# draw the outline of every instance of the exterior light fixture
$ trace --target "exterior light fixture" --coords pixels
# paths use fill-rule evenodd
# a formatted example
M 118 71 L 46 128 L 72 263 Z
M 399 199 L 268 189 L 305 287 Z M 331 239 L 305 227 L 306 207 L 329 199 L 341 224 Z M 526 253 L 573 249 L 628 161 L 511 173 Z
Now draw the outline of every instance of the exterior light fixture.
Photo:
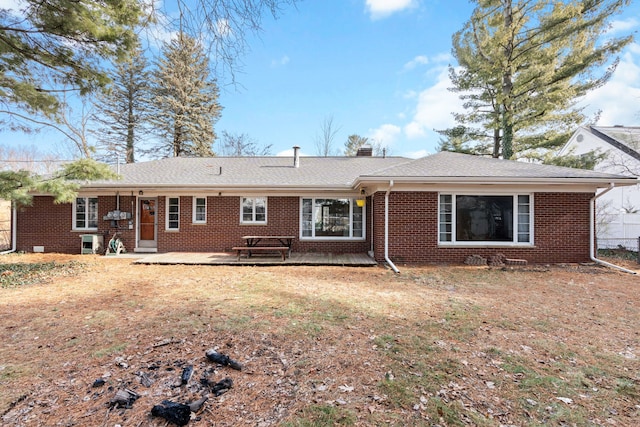
M 357 206 L 360 207 L 360 208 L 365 206 L 366 202 L 366 192 L 365 188 L 361 188 L 360 191 L 360 196 L 356 201 Z

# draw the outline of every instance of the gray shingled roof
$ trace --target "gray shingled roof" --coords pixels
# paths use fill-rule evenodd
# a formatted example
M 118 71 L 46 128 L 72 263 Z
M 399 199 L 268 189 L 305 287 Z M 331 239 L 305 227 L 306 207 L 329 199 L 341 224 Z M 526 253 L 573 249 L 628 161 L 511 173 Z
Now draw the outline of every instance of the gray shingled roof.
M 439 152 L 439 153 L 362 176 L 361 179 L 372 178 L 427 178 L 466 178 L 473 179 L 502 178 L 509 179 L 513 178 L 522 179 L 555 179 L 576 178 L 593 179 L 626 178 L 622 176 L 578 169 L 514 161 L 474 156 L 450 152 Z
M 88 183 L 87 188 L 134 188 L 138 187 L 177 188 L 249 188 L 269 190 L 307 188 L 334 190 L 352 189 L 357 182 L 397 179 L 423 183 L 448 181 L 469 183 L 490 181 L 499 183 L 548 180 L 560 182 L 622 180 L 633 183 L 631 178 L 591 171 L 560 167 L 480 157 L 448 152 L 441 152 L 416 160 L 399 157 L 300 157 L 300 167 L 294 168 L 292 157 L 225 157 L 203 158 L 168 158 L 154 161 L 122 165 L 119 172 L 123 179 L 116 181 L 97 181 Z
M 186 186 L 199 187 L 219 187 L 224 188 L 247 187 L 281 188 L 288 187 L 351 188 L 358 176 L 392 166 L 408 163 L 410 159 L 398 157 L 301 157 L 299 168 L 293 167 L 293 157 L 215 157 L 211 158 L 169 158 L 153 161 L 121 165 L 119 171 L 122 179 L 118 181 L 93 181 L 88 187 L 117 186 L 129 187 L 134 186 L 182 187 Z
M 640 127 L 633 127 L 615 126 L 611 127 L 597 126 L 592 126 L 588 128 L 592 134 L 600 138 L 611 145 L 634 158 L 640 161 Z

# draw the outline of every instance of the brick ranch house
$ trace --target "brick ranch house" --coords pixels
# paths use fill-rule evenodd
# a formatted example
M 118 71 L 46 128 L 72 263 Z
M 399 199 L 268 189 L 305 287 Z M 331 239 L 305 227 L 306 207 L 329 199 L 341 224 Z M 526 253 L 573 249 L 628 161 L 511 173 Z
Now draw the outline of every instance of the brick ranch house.
M 34 195 L 33 204 L 18 211 L 16 223 L 16 250 L 81 253 L 81 235 L 103 235 L 105 244 L 116 230 L 129 252 L 223 252 L 243 244 L 242 235 L 295 235 L 292 252 L 368 253 L 379 262 L 404 263 L 462 263 L 470 254 L 488 257 L 500 253 L 509 258 L 521 258 L 533 263 L 583 262 L 589 260 L 592 241 L 593 199 L 599 189 L 637 184 L 635 178 L 589 171 L 442 152 L 416 160 L 399 157 L 373 157 L 365 151 L 354 157 L 300 157 L 296 146 L 293 157 L 248 157 L 172 158 L 119 166 L 120 180 L 85 182 L 73 204 L 54 204 L 51 195 Z

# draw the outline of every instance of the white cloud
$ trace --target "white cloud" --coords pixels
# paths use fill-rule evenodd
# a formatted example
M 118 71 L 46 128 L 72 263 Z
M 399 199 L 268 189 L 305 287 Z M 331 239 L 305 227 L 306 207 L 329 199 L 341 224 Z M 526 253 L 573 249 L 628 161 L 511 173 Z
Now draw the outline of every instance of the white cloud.
M 637 125 L 640 121 L 640 46 L 634 44 L 624 54 L 615 72 L 607 84 L 587 94 L 583 102 L 587 107 L 585 112 L 590 113 L 601 110 L 599 125 Z
M 424 157 L 430 154 L 428 150 L 422 149 L 420 150 L 419 150 L 407 152 L 403 154 L 402 155 L 406 157 L 415 159 Z
M 384 18 L 394 13 L 410 8 L 414 6 L 414 0 L 366 0 L 366 7 L 372 19 L 379 19 Z
M 368 135 L 371 139 L 384 145 L 392 145 L 401 146 L 405 151 L 401 155 L 413 158 L 422 157 L 429 154 L 430 147 L 435 150 L 439 136 L 434 130 L 446 129 L 455 125 L 452 112 L 463 112 L 462 103 L 457 94 L 448 90 L 452 85 L 449 78 L 448 68 L 442 64 L 430 69 L 428 73 L 436 77 L 433 84 L 420 92 L 410 91 L 400 95 L 404 99 L 412 105 L 413 112 L 406 121 L 404 114 L 398 116 L 398 121 L 404 125 L 386 123 L 375 129 L 370 130 Z
M 403 69 L 406 71 L 411 70 L 415 68 L 420 65 L 425 65 L 429 63 L 429 59 L 427 56 L 423 55 L 418 55 L 403 66 Z
M 279 66 L 283 66 L 289 63 L 290 61 L 290 59 L 286 54 L 279 59 L 275 59 L 271 61 L 271 67 L 274 68 Z
M 422 65 L 427 65 L 431 64 L 436 65 L 451 62 L 452 58 L 451 53 L 441 53 L 430 57 L 423 55 L 418 55 L 403 65 L 402 71 L 407 72 L 412 70 Z
M 230 24 L 228 20 L 226 19 L 219 19 L 216 23 L 216 34 L 217 36 L 225 38 L 231 36 L 232 32 L 233 32 Z
M 402 94 L 402 98 L 407 99 L 412 99 L 417 98 L 417 97 L 419 94 L 420 93 L 414 90 L 409 90 Z
M 607 33 L 612 34 L 622 32 L 628 32 L 628 31 L 638 27 L 640 23 L 636 18 L 631 17 L 624 20 L 615 20 L 611 22 L 611 26 Z
M 370 129 L 368 137 L 376 143 L 380 144 L 384 146 L 389 146 L 395 143 L 402 132 L 401 128 L 399 126 L 391 124 L 384 124 L 376 129 Z
M 451 62 L 453 58 L 451 54 L 451 53 L 444 52 L 434 56 L 431 58 L 431 62 L 436 63 L 447 63 Z
M 408 139 L 412 139 L 423 138 L 434 129 L 444 129 L 454 125 L 454 120 L 451 113 L 463 111 L 460 99 L 457 94 L 447 89 L 452 86 L 447 69 L 442 67 L 434 85 L 420 92 L 414 114 L 411 122 L 404 126 L 404 133 Z
M 20 0 L 0 0 L 0 9 L 12 10 L 17 11 L 20 9 L 23 4 L 24 3 Z

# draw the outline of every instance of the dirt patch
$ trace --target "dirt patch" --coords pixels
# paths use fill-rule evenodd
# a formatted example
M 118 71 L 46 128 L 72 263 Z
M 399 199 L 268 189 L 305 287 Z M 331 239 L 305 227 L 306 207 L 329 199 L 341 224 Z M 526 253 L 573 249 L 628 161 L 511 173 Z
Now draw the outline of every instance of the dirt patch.
M 640 414 L 640 361 L 639 277 L 596 266 L 575 266 L 404 268 L 400 276 L 382 268 L 154 266 L 131 264 L 131 260 L 89 256 L 33 254 L 4 256 L 2 263 L 31 263 L 56 262 L 65 267 L 57 274 L 39 276 L 34 283 L 0 289 L 0 410 L 3 425 L 72 426 L 165 426 L 166 420 L 151 416 L 151 408 L 165 400 L 187 404 L 209 395 L 208 401 L 191 415 L 190 426 L 426 425 L 634 425 Z M 241 370 L 210 361 L 205 354 L 212 348 L 243 365 Z M 137 396 L 130 404 L 113 403 L 116 396 L 125 389 Z M 233 386 L 217 396 L 212 385 L 228 379 Z M 185 369 L 194 373 L 183 382 Z

